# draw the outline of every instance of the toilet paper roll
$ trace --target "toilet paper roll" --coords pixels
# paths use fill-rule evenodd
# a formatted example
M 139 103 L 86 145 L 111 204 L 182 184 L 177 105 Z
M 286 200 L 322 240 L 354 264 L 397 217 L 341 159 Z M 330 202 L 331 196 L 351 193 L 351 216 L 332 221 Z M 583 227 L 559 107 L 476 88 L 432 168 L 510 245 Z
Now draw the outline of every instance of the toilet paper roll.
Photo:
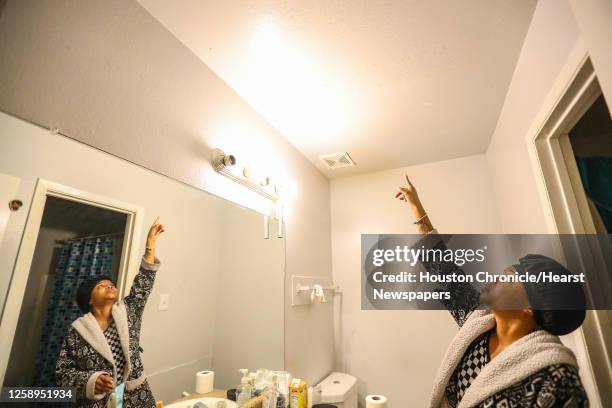
M 386 408 L 387 406 L 387 399 L 385 396 L 379 395 L 368 395 L 365 400 L 366 404 L 366 408 Z
M 212 392 L 214 388 L 214 371 L 201 371 L 196 373 L 196 377 L 195 392 L 201 394 Z

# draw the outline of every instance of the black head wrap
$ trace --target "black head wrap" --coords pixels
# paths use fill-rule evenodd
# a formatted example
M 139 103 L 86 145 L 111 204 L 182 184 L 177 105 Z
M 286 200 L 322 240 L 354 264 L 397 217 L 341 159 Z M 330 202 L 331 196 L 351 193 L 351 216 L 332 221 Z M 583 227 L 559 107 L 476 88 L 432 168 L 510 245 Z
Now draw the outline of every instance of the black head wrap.
M 542 328 L 555 335 L 565 335 L 580 327 L 585 318 L 585 310 L 586 304 L 585 295 L 581 284 L 577 282 L 526 282 L 524 285 L 530 305 L 533 311 L 536 323 Z M 528 272 L 537 276 L 541 271 L 559 276 L 571 276 L 575 275 L 555 260 L 543 255 L 529 254 L 520 259 L 518 264 L 514 265 L 520 273 Z
M 84 314 L 90 312 L 91 308 L 89 302 L 91 298 L 91 292 L 99 282 L 106 280 L 113 282 L 111 278 L 107 276 L 102 275 L 89 278 L 83 281 L 79 286 L 77 290 L 76 297 L 76 301 L 80 309 Z

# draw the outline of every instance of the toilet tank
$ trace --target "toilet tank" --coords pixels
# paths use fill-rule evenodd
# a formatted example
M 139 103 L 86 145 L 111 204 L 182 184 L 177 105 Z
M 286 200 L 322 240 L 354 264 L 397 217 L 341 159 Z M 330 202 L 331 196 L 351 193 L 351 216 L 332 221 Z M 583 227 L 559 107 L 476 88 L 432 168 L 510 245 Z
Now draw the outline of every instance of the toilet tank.
M 333 404 L 339 408 L 357 408 L 357 379 L 349 374 L 333 372 L 318 384 L 320 388 L 320 395 L 321 403 Z

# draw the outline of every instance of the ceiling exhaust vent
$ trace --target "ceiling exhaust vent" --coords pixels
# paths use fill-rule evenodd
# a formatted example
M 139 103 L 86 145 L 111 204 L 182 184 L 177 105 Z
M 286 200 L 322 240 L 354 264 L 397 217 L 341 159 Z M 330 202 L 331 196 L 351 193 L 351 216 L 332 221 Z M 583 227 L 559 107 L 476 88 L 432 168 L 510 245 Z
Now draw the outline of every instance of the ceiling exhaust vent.
M 356 164 L 347 152 L 338 153 L 323 155 L 319 156 L 319 158 L 324 164 L 326 168 L 330 169 L 334 169 L 338 168 L 355 166 Z

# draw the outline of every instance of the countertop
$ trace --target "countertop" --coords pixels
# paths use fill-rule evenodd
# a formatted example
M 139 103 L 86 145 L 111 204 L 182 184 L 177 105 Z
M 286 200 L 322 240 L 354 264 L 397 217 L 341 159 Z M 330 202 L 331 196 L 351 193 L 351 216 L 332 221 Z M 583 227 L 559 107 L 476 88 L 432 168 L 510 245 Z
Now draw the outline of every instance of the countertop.
M 223 398 L 227 398 L 227 390 L 222 390 L 216 389 L 208 393 L 200 394 L 194 393 L 180 399 L 172 402 L 173 403 L 178 402 L 182 402 L 204 397 Z M 241 408 L 262 408 L 262 401 L 263 397 L 259 396 L 250 400 L 248 403 L 244 404 Z

